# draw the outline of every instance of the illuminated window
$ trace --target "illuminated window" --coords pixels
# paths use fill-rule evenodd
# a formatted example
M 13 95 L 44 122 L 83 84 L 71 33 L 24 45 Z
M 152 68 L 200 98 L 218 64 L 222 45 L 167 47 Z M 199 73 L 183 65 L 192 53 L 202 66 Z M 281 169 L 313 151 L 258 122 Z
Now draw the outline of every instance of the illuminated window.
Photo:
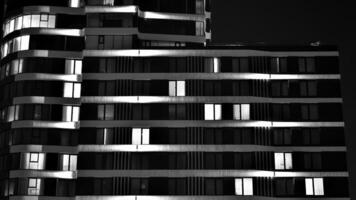
M 169 81 L 169 96 L 185 96 L 185 81 Z
M 253 182 L 252 178 L 236 178 L 235 181 L 235 194 L 237 195 L 241 195 L 245 196 L 249 195 L 253 195 Z
M 76 7 L 74 8 L 80 7 L 80 0 L 69 0 L 69 7 Z
M 80 98 L 81 94 L 81 84 L 79 83 L 71 83 L 68 82 L 64 83 L 64 88 L 63 97 L 70 98 Z
M 133 128 L 132 131 L 132 144 L 141 145 L 149 144 L 149 140 L 150 130 L 147 128 Z
M 41 179 L 33 178 L 29 178 L 28 181 L 28 195 L 40 195 L 40 185 Z
M 205 120 L 221 120 L 222 118 L 222 105 L 220 104 L 205 104 L 204 110 Z
M 250 120 L 250 105 L 248 104 L 236 104 L 233 106 L 234 114 L 234 120 Z
M 28 165 L 24 167 L 26 168 L 24 169 L 36 169 L 34 170 L 43 169 L 44 167 L 44 153 L 27 153 L 26 155 L 27 157 L 26 162 L 28 162 Z
M 6 121 L 9 122 L 10 122 L 14 121 L 15 117 L 15 106 L 9 106 L 7 110 L 7 117 Z
M 287 170 L 292 169 L 292 154 L 290 153 L 276 153 L 274 154 L 275 162 L 275 169 L 280 170 Z
M 75 121 L 73 122 L 79 121 L 79 107 L 75 106 L 63 106 L 63 121 L 68 122 L 70 122 Z
M 82 61 L 80 60 L 66 60 L 65 67 L 65 73 L 68 74 L 82 74 Z
M 305 182 L 306 195 L 311 196 L 320 196 L 324 195 L 324 189 L 323 178 L 307 178 L 306 177 Z
M 213 58 L 213 72 L 216 73 L 220 72 L 221 71 L 220 66 L 220 62 L 219 58 Z
M 62 165 L 61 170 L 66 171 L 76 171 L 77 169 L 77 155 L 72 155 L 64 154 L 62 155 L 61 156 L 61 163 L 62 161 L 61 165 L 61 167 Z

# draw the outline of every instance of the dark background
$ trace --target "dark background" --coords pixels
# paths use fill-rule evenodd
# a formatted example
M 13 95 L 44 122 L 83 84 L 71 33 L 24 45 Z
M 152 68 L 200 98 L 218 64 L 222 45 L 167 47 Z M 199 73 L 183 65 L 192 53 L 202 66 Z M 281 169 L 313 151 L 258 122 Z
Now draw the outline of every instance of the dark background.
M 356 121 L 355 119 L 356 107 L 356 33 L 355 29 L 356 23 L 356 6 L 354 1 L 338 0 L 212 0 L 212 32 L 213 42 L 218 43 L 243 43 L 281 45 L 307 45 L 315 41 L 321 41 L 321 44 L 329 44 L 338 45 L 340 53 L 340 66 L 342 81 L 342 92 L 344 100 L 344 117 L 346 125 L 346 137 L 348 145 L 348 160 L 351 178 L 350 181 L 350 190 L 352 197 L 356 197 L 356 136 L 355 132 L 356 128 Z

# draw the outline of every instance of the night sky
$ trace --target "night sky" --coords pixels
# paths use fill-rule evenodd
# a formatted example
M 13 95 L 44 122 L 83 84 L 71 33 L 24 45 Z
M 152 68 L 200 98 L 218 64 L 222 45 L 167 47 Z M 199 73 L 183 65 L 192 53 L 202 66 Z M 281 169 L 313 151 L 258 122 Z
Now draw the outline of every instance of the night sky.
M 344 116 L 346 124 L 346 130 L 349 155 L 348 156 L 349 166 L 352 179 L 350 188 L 356 188 L 356 122 L 355 118 L 356 108 L 356 55 L 355 51 L 356 43 L 356 38 L 355 24 L 356 15 L 354 1 L 336 0 L 238 0 L 212 0 L 212 28 L 213 42 L 218 43 L 249 43 L 254 44 L 295 45 L 306 45 L 314 41 L 321 41 L 322 44 L 329 44 L 338 45 L 340 52 L 340 65 L 342 80 L 342 93 L 344 100 Z M 351 190 L 352 197 L 356 197 L 356 190 Z

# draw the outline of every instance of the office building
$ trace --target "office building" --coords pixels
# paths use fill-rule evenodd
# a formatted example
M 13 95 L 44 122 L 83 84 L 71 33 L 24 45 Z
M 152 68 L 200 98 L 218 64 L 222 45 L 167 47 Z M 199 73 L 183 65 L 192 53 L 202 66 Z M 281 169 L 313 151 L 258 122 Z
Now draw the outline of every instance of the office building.
M 23 200 L 45 199 L 108 200 L 144 200 L 165 199 L 169 200 L 270 199 L 349 199 L 345 139 L 337 48 L 332 46 L 266 46 L 212 45 L 211 40 L 211 13 L 209 0 L 6 0 L 3 22 L 3 36 L 1 41 L 0 102 L 0 199 Z

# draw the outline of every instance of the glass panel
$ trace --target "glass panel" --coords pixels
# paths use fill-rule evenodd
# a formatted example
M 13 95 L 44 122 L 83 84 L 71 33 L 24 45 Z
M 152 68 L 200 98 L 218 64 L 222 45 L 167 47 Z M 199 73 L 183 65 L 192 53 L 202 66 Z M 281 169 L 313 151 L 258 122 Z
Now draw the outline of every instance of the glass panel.
M 30 153 L 30 162 L 38 162 L 39 158 L 39 154 L 37 153 Z
M 169 81 L 169 96 L 176 96 L 176 81 Z
M 250 118 L 250 105 L 248 104 L 242 104 L 241 107 L 241 119 L 244 120 L 249 120 Z
M 56 16 L 52 15 L 49 16 L 48 24 L 48 28 L 55 28 L 56 20 Z
M 106 105 L 105 114 L 105 119 L 108 120 L 114 120 L 114 105 Z
M 305 181 L 305 187 L 306 195 L 312 195 L 314 194 L 313 187 L 313 180 L 310 178 L 306 178 Z
M 11 52 L 15 52 L 21 50 L 22 47 L 21 44 L 22 37 L 16 37 L 18 38 L 14 38 L 13 43 L 13 51 Z
M 215 104 L 215 120 L 221 120 L 222 118 L 222 105 L 220 104 Z
M 79 107 L 73 107 L 73 114 L 72 121 L 76 121 L 74 122 L 79 121 L 79 117 L 80 111 Z
M 76 171 L 77 169 L 77 155 L 71 155 L 70 158 L 70 165 L 69 170 L 72 171 Z
M 241 105 L 233 105 L 234 115 L 233 113 L 234 120 L 241 120 L 241 116 L 240 113 L 241 113 L 240 109 Z
M 243 183 L 244 189 L 243 187 L 244 191 L 244 195 L 253 195 L 253 182 L 252 178 L 244 178 L 243 181 L 244 181 Z
M 29 48 L 30 36 L 28 35 L 24 36 L 21 36 L 21 46 L 20 50 L 28 50 Z
M 63 121 L 68 122 L 72 121 L 72 106 L 63 106 Z
M 141 133 L 142 129 L 140 128 L 133 128 L 132 131 L 132 144 L 136 144 L 137 145 L 141 144 Z
M 82 74 L 82 61 L 80 60 L 76 60 L 75 63 L 75 72 L 73 73 L 78 74 Z
M 15 20 L 14 19 L 10 20 L 10 22 L 9 33 L 14 31 L 15 25 Z
M 70 0 L 69 5 L 69 7 L 79 7 L 80 5 L 80 0 Z
M 23 28 L 26 28 L 31 27 L 31 15 L 27 15 L 23 16 Z
M 185 81 L 177 81 L 177 96 L 185 96 Z
M 35 188 L 37 187 L 37 179 L 31 178 L 30 178 L 28 183 L 28 187 Z
M 205 104 L 204 112 L 205 118 L 205 120 L 214 120 L 214 104 Z
M 32 15 L 31 22 L 31 27 L 39 27 L 40 25 L 40 15 Z
M 289 170 L 293 168 L 292 158 L 292 154 L 290 153 L 285 153 L 285 169 Z
M 66 170 L 65 171 L 69 170 L 69 155 L 65 154 L 63 155 L 62 156 L 62 170 Z
M 215 70 L 212 72 L 216 73 L 220 72 L 220 62 L 218 58 L 214 58 L 213 61 L 214 65 L 213 69 Z
M 149 136 L 150 130 L 148 129 L 142 129 L 142 144 L 149 144 Z
M 275 169 L 279 170 L 283 170 L 285 167 L 283 166 L 285 166 L 283 153 L 276 153 L 274 154 L 275 162 Z
M 15 117 L 14 114 L 15 116 L 15 106 L 10 106 L 9 108 L 8 106 L 7 118 L 8 119 L 5 121 L 10 122 L 14 121 Z
M 18 30 L 22 28 L 22 25 L 23 21 L 22 23 L 23 18 L 21 15 L 19 18 L 18 16 L 15 20 L 15 30 Z
M 323 178 L 314 178 L 314 194 L 317 195 L 324 195 L 324 191 Z
M 235 194 L 238 195 L 243 195 L 242 184 L 242 179 L 235 179 Z
M 105 105 L 98 105 L 98 120 L 104 120 L 105 118 L 104 117 Z
M 81 96 L 81 83 L 75 83 L 74 86 L 74 93 L 73 97 L 76 98 L 80 98 Z
M 64 92 L 63 97 L 69 98 L 73 97 L 73 83 L 64 83 Z
M 74 60 L 66 60 L 65 65 L 65 73 L 68 74 L 74 74 L 75 62 Z

